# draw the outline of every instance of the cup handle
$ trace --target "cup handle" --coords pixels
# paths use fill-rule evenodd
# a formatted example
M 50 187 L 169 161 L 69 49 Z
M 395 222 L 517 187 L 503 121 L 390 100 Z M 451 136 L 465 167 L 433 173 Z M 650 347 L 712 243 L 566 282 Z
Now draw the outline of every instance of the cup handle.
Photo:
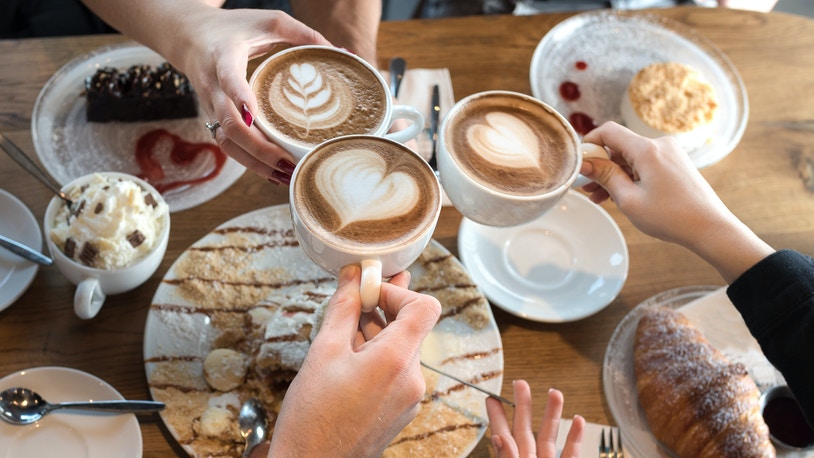
M 582 157 L 593 157 L 610 159 L 610 155 L 604 147 L 591 143 L 582 143 L 579 148 L 582 152 Z M 580 174 L 571 186 L 573 188 L 579 188 L 591 182 L 591 180 Z
M 378 260 L 363 260 L 361 263 L 361 270 L 362 268 L 360 291 L 361 303 L 363 312 L 370 312 L 374 310 L 378 307 L 381 287 L 382 273 L 382 263 Z
M 100 310 L 105 300 L 106 296 L 102 291 L 99 285 L 98 279 L 94 278 L 87 278 L 78 284 L 74 299 L 74 310 L 77 316 L 82 319 L 89 319 L 94 317 Z
M 395 105 L 392 110 L 391 125 L 395 119 L 405 119 L 412 122 L 405 129 L 385 134 L 386 138 L 402 143 L 406 142 L 417 137 L 423 129 L 424 125 L 424 117 L 418 110 L 410 106 L 404 105 Z

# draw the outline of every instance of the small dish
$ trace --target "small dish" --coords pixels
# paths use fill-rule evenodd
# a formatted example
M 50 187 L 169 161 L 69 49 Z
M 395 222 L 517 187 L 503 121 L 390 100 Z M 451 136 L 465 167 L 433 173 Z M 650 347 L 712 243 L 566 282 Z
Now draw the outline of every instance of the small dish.
M 13 195 L 4 190 L 0 189 L 0 234 L 20 242 L 36 250 L 42 250 L 42 238 L 40 228 L 36 219 L 26 205 Z M 38 272 L 39 265 L 24 259 L 0 247 L 0 311 L 8 307 L 16 301 L 28 288 Z
M 0 456 L 11 458 L 57 456 L 64 458 L 101 458 L 115 456 L 125 458 L 142 456 L 142 439 L 139 424 L 134 414 L 114 415 L 65 410 L 53 412 L 34 424 L 23 426 L 0 423 Z M 74 369 L 62 367 L 39 367 L 18 371 L 0 379 L 0 390 L 21 386 L 37 391 L 49 402 L 108 400 L 123 400 L 122 395 L 104 381 L 90 374 Z
M 776 385 L 765 391 L 760 397 L 761 413 L 770 431 L 770 437 L 775 446 L 782 449 L 800 452 L 814 450 L 814 430 L 809 426 L 795 397 L 787 385 Z
M 461 259 L 475 281 L 492 303 L 510 313 L 530 320 L 544 322 L 567 322 L 581 319 L 596 313 L 612 302 L 625 283 L 628 272 L 628 251 L 622 232 L 607 212 L 577 191 L 569 191 L 557 205 L 539 218 L 529 223 L 511 227 L 491 227 L 481 225 L 464 218 L 461 224 L 458 237 L 458 248 Z
M 702 168 L 713 165 L 728 155 L 737 145 L 745 132 L 749 111 L 748 97 L 745 86 L 735 66 L 720 49 L 693 29 L 681 23 L 653 14 L 644 14 L 613 10 L 601 10 L 578 14 L 563 21 L 550 30 L 537 45 L 530 64 L 530 82 L 533 95 L 553 107 L 571 121 L 578 132 L 590 129 L 591 124 L 599 125 L 607 120 L 622 123 L 620 104 L 629 82 L 640 69 L 651 63 L 670 61 L 688 65 L 700 72 L 715 89 L 719 99 L 719 115 L 711 140 L 687 153 L 697 167 Z
M 32 115 L 32 135 L 37 156 L 49 174 L 62 185 L 86 174 L 101 171 L 116 171 L 139 176 L 140 170 L 136 157 L 136 144 L 141 136 L 156 129 L 164 129 L 190 143 L 211 143 L 212 139 L 204 124 L 209 121 L 202 112 L 195 118 L 126 123 L 122 122 L 92 123 L 86 121 L 86 103 L 83 95 L 85 78 L 94 74 L 97 69 L 107 66 L 122 70 L 139 63 L 156 66 L 167 60 L 147 48 L 131 41 L 99 48 L 77 57 L 65 64 L 46 82 L 35 103 Z M 245 172 L 245 167 L 227 156 L 220 171 L 206 181 L 169 190 L 163 194 L 172 212 L 184 210 L 201 204 L 217 196 L 231 186 Z M 203 156 L 184 166 L 169 164 L 163 166 L 167 181 L 180 182 L 203 179 L 216 169 L 215 160 L 207 156 Z

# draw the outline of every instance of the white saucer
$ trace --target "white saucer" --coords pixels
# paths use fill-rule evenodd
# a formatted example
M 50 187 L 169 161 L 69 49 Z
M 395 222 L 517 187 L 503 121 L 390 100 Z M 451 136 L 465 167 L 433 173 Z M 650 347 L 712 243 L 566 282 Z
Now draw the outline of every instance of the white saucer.
M 463 218 L 458 237 L 459 255 L 472 277 L 492 303 L 512 314 L 531 320 L 545 322 L 566 322 L 582 319 L 599 311 L 612 302 L 622 288 L 628 273 L 628 253 L 625 240 L 619 228 L 607 212 L 577 191 L 569 191 L 555 207 L 536 220 L 522 225 L 504 228 L 484 226 Z
M 24 203 L 8 192 L 0 189 L 0 234 L 22 243 L 36 250 L 42 250 L 42 239 L 39 225 L 34 216 Z M 13 303 L 27 290 L 37 273 L 39 265 L 10 252 L 4 248 L 0 248 L 0 310 L 4 310 Z
M 142 439 L 139 425 L 134 414 L 113 414 L 60 410 L 49 414 L 34 424 L 22 426 L 13 425 L 0 421 L 0 456 L 7 458 L 40 457 L 83 458 L 142 457 Z M 15 387 L 26 387 L 38 392 L 46 401 L 53 402 L 106 400 L 124 400 L 121 394 L 101 379 L 81 371 L 62 367 L 40 367 L 19 371 L 0 379 L 0 391 Z

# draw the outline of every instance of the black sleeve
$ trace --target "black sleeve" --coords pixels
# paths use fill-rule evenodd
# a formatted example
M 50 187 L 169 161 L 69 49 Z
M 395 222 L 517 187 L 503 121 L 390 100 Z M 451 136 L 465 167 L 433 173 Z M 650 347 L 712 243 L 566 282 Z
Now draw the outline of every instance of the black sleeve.
M 759 262 L 731 284 L 727 291 L 729 297 L 742 316 L 749 330 L 759 343 L 765 356 L 783 375 L 802 408 L 809 423 L 814 426 L 814 258 L 789 250 L 782 250 L 771 255 Z

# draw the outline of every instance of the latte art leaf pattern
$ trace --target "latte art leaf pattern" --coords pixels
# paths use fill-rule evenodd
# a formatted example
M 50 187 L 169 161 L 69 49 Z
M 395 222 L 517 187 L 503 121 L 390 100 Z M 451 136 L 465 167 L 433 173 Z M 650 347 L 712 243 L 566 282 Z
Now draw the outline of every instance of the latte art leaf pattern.
M 352 94 L 348 87 L 340 80 L 333 78 L 310 63 L 291 64 L 287 75 L 283 72 L 275 76 L 271 84 L 270 95 L 281 94 L 284 100 L 273 104 L 274 108 L 287 122 L 302 129 L 298 134 L 303 139 L 308 138 L 311 130 L 335 127 L 346 121 L 350 115 L 354 104 L 347 101 L 352 100 Z
M 357 150 L 335 155 L 325 160 L 316 175 L 316 182 L 324 197 L 340 218 L 341 224 L 339 229 L 355 222 L 383 220 L 408 214 L 418 203 L 419 188 L 414 179 L 404 172 L 389 172 L 385 160 L 377 153 L 366 150 Z
M 486 160 L 506 167 L 519 168 L 539 168 L 540 147 L 537 137 L 530 126 L 523 120 L 508 113 L 492 112 L 484 116 L 484 123 L 471 125 L 466 132 L 466 137 L 472 149 Z

